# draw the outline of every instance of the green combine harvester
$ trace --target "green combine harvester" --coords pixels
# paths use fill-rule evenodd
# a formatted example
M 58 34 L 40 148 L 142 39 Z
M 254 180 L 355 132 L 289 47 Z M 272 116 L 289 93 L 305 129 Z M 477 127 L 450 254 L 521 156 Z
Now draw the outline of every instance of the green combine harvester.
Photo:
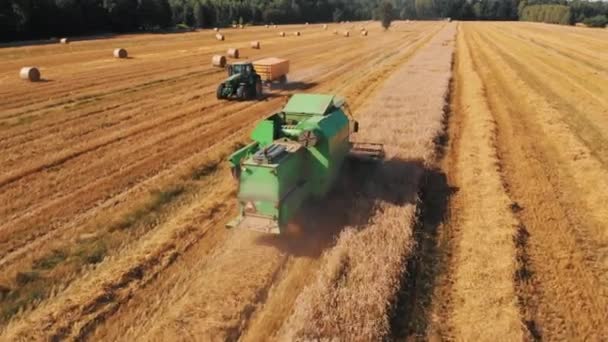
M 346 158 L 351 157 L 364 160 L 381 160 L 384 156 L 383 145 L 370 143 L 352 143 L 349 139 L 351 132 L 358 132 L 358 123 L 348 117 L 345 110 L 346 104 L 332 95 L 308 94 L 298 94 L 292 96 L 283 109 L 258 123 L 251 135 L 253 142 L 232 154 L 229 159 L 233 175 L 239 182 L 238 192 L 239 214 L 228 226 L 237 227 L 278 234 L 286 231 L 287 227 L 306 200 L 324 197 L 333 185 Z

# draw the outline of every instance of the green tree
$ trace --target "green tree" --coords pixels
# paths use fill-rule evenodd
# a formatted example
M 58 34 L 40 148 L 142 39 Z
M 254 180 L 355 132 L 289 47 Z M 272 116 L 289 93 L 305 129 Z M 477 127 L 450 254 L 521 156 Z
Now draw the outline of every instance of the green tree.
M 206 22 L 205 17 L 205 11 L 203 6 L 199 1 L 195 1 L 193 8 L 194 20 L 195 26 L 200 28 L 204 27 Z
M 0 2 L 0 40 L 8 40 L 11 36 L 15 36 L 17 32 L 17 20 L 16 15 L 13 10 L 12 0 L 5 0 Z
M 393 4 L 389 1 L 384 0 L 381 4 L 380 7 L 379 16 L 383 27 L 386 31 L 389 28 L 393 19 L 394 13 L 394 9 Z
M 335 8 L 332 14 L 332 19 L 334 22 L 338 22 L 342 21 L 342 18 L 344 14 L 344 12 L 343 10 L 339 8 Z
M 145 29 L 152 29 L 156 26 L 157 6 L 156 2 L 153 0 L 139 0 L 137 10 L 137 21 L 140 26 Z
M 432 0 L 415 0 L 415 7 L 417 18 L 432 18 L 436 16 L 436 12 L 434 8 L 434 5 Z
M 603 28 L 604 26 L 605 28 L 608 23 L 608 17 L 605 15 L 598 15 L 593 17 L 584 19 L 583 22 L 586 26 L 593 27 L 598 27 Z
M 106 0 L 105 6 L 108 12 L 112 30 L 120 32 L 129 31 L 133 30 L 137 28 L 137 7 L 138 5 L 137 0 Z

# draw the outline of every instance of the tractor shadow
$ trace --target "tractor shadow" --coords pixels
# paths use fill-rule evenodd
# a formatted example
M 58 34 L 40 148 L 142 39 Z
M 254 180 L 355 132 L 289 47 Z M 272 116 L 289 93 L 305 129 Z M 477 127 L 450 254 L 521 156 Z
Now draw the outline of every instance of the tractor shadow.
M 337 237 L 344 228 L 349 227 L 361 229 L 366 225 L 379 209 L 379 204 L 386 202 L 399 206 L 416 203 L 418 197 L 419 181 L 425 172 L 425 168 L 421 160 L 390 159 L 380 162 L 347 161 L 340 173 L 333 189 L 323 199 L 310 201 L 303 207 L 286 234 L 276 235 L 260 235 L 256 242 L 263 245 L 273 246 L 290 255 L 317 258 L 327 249 L 334 245 Z

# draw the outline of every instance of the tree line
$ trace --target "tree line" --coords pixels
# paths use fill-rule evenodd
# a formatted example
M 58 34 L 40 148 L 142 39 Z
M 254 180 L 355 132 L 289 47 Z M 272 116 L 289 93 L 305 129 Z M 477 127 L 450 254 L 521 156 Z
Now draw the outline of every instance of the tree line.
M 608 2 L 577 0 L 571 1 L 563 0 L 0 0 L 0 41 L 30 39 L 109 32 L 157 31 L 179 28 L 223 27 L 237 23 L 274 23 L 279 24 L 305 22 L 331 22 L 379 19 L 386 6 L 381 6 L 387 1 L 391 2 L 392 18 L 409 19 L 434 19 L 450 17 L 461 20 L 531 20 L 570 24 L 608 15 Z
M 577 23 L 583 23 L 588 26 L 599 27 L 604 27 L 608 22 L 608 2 L 600 1 L 588 1 L 576 0 L 572 1 L 560 0 L 521 0 L 518 6 L 518 14 L 519 20 L 526 21 L 534 21 L 558 24 L 571 25 Z

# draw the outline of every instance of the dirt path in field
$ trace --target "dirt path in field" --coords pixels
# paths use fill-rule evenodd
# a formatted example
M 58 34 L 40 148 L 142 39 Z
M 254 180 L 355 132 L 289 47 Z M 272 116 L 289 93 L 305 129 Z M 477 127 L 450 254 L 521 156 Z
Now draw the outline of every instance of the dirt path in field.
M 114 60 L 99 60 L 110 82 L 102 86 L 94 73 L 88 73 L 86 58 L 100 54 L 104 47 L 74 45 L 77 52 L 60 57 L 76 72 L 60 86 L 39 89 L 41 95 L 24 104 L 17 88 L 34 86 L 20 83 L 15 89 L 0 88 L 7 96 L 5 130 L 1 130 L 0 143 L 8 152 L 4 160 L 13 167 L 1 176 L 6 203 L 0 210 L 11 219 L 0 228 L 0 242 L 7 246 L 0 262 L 3 277 L 10 285 L 30 264 L 37 277 L 23 287 L 24 296 L 44 284 L 53 288 L 33 303 L 37 308 L 20 316 L 5 329 L 6 336 L 88 337 L 112 339 L 146 336 L 150 339 L 165 339 L 180 336 L 207 336 L 211 338 L 236 338 L 245 330 L 250 317 L 269 294 L 288 286 L 284 302 L 269 305 L 287 312 L 296 294 L 308 279 L 300 276 L 315 271 L 315 258 L 333 241 L 326 235 L 310 242 L 305 249 L 288 241 L 226 231 L 223 226 L 234 212 L 233 184 L 221 159 L 245 138 L 253 122 L 279 106 L 283 100 L 278 95 L 299 90 L 339 93 L 346 96 L 355 111 L 394 68 L 405 62 L 440 29 L 441 24 L 425 23 L 411 25 L 382 36 L 380 28 L 372 28 L 370 33 L 377 32 L 379 39 L 365 41 L 362 36 L 349 40 L 311 26 L 300 38 L 283 39 L 261 28 L 236 33 L 242 47 L 251 37 L 266 36 L 261 53 L 246 50 L 246 54 L 280 55 L 292 59 L 291 85 L 288 91 L 274 91 L 267 101 L 256 103 L 219 103 L 213 99 L 215 86 L 225 74 L 206 66 L 212 51 L 230 46 L 224 42 L 217 47 L 193 48 L 202 33 L 182 36 L 175 41 L 161 39 L 161 49 L 146 38 L 133 43 L 133 68 L 117 67 Z M 76 268 L 83 252 L 79 247 L 101 249 L 103 262 Z M 271 324 L 253 324 L 267 330 L 280 322 L 273 317 L 258 320 L 277 320 Z M 58 264 L 49 264 L 49 257 L 62 256 Z M 83 91 L 74 96 L 68 88 L 77 87 Z M 23 59 L 31 63 L 40 61 L 26 55 Z M 84 260 L 95 260 L 96 255 L 85 254 Z M 53 47 L 40 47 L 42 56 Z M 175 53 L 177 48 L 185 48 L 188 54 Z M 25 183 L 30 196 L 22 197 Z M 45 329 L 30 330 L 32 324 Z
M 602 50 L 590 48 L 600 42 L 592 35 L 586 35 L 575 29 L 531 24 L 476 24 L 462 23 L 458 41 L 455 90 L 450 125 L 450 142 L 444 162 L 450 185 L 456 192 L 450 199 L 449 213 L 436 242 L 442 251 L 435 267 L 440 270 L 437 275 L 428 330 L 420 332 L 428 337 L 493 340 L 499 338 L 537 340 L 600 340 L 608 334 L 603 323 L 608 317 L 606 270 L 608 255 L 606 236 L 607 213 L 605 185 L 608 179 L 606 163 L 606 99 L 608 60 Z M 559 40 L 555 39 L 554 30 L 563 32 Z

